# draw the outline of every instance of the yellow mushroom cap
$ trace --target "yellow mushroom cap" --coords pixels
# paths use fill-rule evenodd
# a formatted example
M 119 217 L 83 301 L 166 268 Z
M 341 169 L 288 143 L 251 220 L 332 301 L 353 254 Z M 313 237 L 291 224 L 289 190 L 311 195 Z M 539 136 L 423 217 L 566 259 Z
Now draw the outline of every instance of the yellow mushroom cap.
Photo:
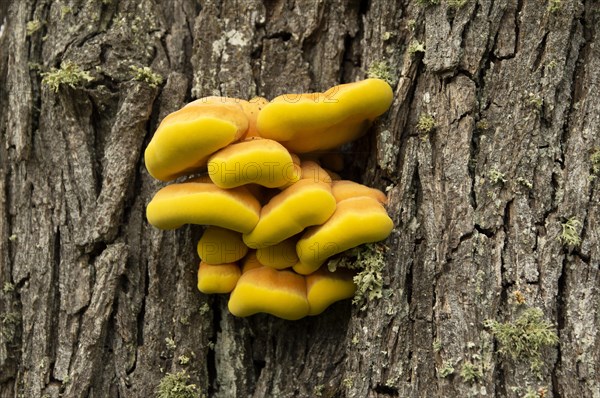
M 174 229 L 188 223 L 193 224 L 212 225 L 230 229 L 239 232 L 246 233 L 252 231 L 259 219 L 261 206 L 257 199 L 244 187 L 240 187 L 228 190 L 222 189 L 211 183 L 193 181 L 170 185 L 159 190 L 148 205 L 146 211 L 148 221 L 154 226 L 161 229 Z
M 206 294 L 229 293 L 233 290 L 236 285 L 241 274 L 239 266 L 234 263 L 211 265 L 201 261 L 198 270 L 198 281 L 197 286 L 199 291 Z
M 230 145 L 216 152 L 208 161 L 208 173 L 213 182 L 221 188 L 231 188 L 252 183 L 271 188 L 280 187 L 298 181 L 300 177 L 295 168 L 292 157 L 286 148 L 277 142 L 269 139 L 263 139 L 255 138 Z
M 204 232 L 197 245 L 197 252 L 202 261 L 208 264 L 217 264 L 232 263 L 237 261 L 244 257 L 248 251 L 248 247 L 243 242 L 241 234 L 238 232 L 223 228 L 214 226 L 209 226 Z
M 205 167 L 209 156 L 216 151 L 241 138 L 248 128 L 248 120 L 240 104 L 230 103 L 215 104 L 195 102 L 165 117 L 162 121 L 145 151 L 145 163 L 148 171 L 154 178 L 165 181 L 171 180 L 177 177 Z
M 321 313 L 328 307 L 335 302 L 345 299 L 353 297 L 356 290 L 356 286 L 353 281 L 353 273 L 345 269 L 339 269 L 334 272 L 328 271 L 324 265 L 318 271 L 306 276 L 307 290 L 307 297 L 309 304 L 309 315 L 317 315 Z
M 230 297 L 228 305 L 229 310 L 234 316 L 245 317 L 261 312 L 271 314 L 287 320 L 295 320 L 305 317 L 308 313 L 309 308 L 306 296 L 306 282 L 304 277 L 293 272 L 285 270 L 280 271 L 265 266 L 245 271 L 238 281 Z
M 320 181 L 326 183 L 331 183 L 332 179 L 328 172 L 320 166 L 317 162 L 309 160 L 301 161 L 302 179 L 306 179 L 314 181 Z
M 337 202 L 350 198 L 363 196 L 372 198 L 383 204 L 387 204 L 387 198 L 386 194 L 379 190 L 348 180 L 337 180 L 332 182 L 332 192 Z
M 306 275 L 311 273 L 318 269 L 330 256 L 360 245 L 366 243 L 378 242 L 387 238 L 393 229 L 393 223 L 380 203 L 371 197 L 357 197 L 344 200 L 338 203 L 335 212 L 327 222 L 322 225 L 309 228 L 297 243 L 297 252 L 300 262 L 293 267 L 294 271 Z
M 296 247 L 297 239 L 293 237 L 274 245 L 257 249 L 256 254 L 258 261 L 263 265 L 278 269 L 283 269 L 293 267 L 298 261 L 298 257 L 296 253 Z
M 277 97 L 264 107 L 258 117 L 257 124 L 260 136 L 276 140 L 292 151 L 299 153 L 303 153 L 334 148 L 356 139 L 366 132 L 372 120 L 386 112 L 393 100 L 393 93 L 391 87 L 384 81 L 380 79 L 368 79 L 357 82 L 335 86 L 323 93 L 307 94 L 289 94 Z
M 257 248 L 271 246 L 276 244 L 299 233 L 305 228 L 312 225 L 318 225 L 323 223 L 335 212 L 335 199 L 331 193 L 330 184 L 305 180 L 300 180 L 274 197 L 262 208 L 259 221 L 252 231 L 243 235 L 243 240 L 249 248 Z

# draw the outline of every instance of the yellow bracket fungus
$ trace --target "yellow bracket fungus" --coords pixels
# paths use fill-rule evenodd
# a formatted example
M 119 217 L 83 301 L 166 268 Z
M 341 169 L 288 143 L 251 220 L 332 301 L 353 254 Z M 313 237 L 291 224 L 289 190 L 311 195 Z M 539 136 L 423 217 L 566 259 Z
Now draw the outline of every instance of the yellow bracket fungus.
M 300 166 L 302 171 L 302 179 L 307 179 L 315 182 L 320 181 L 326 183 L 331 183 L 332 179 L 328 172 L 324 169 L 316 162 L 310 160 L 306 160 L 301 162 Z
M 192 103 L 164 118 L 145 151 L 145 163 L 149 173 L 155 178 L 164 181 L 169 181 L 179 176 L 187 174 L 205 167 L 209 156 L 218 150 L 240 139 L 248 131 L 248 119 L 240 105 L 233 103 L 214 104 Z
M 298 242 L 297 247 L 297 252 L 300 262 L 292 268 L 297 272 L 306 275 L 316 271 L 330 256 L 360 245 L 366 243 L 378 242 L 388 237 L 393 228 L 393 223 L 380 203 L 370 197 L 357 197 L 344 200 L 338 203 L 335 213 L 324 224 L 309 228 Z
M 356 286 L 353 281 L 353 273 L 345 269 L 339 269 L 334 272 L 328 271 L 326 267 L 321 267 L 319 270 L 306 276 L 307 292 L 307 299 L 309 303 L 309 315 L 317 315 L 321 313 L 328 307 L 335 302 L 345 299 L 353 297 L 356 290 Z
M 387 198 L 386 194 L 379 190 L 348 180 L 338 180 L 332 182 L 332 192 L 337 202 L 354 197 L 370 197 L 383 204 L 387 204 Z
M 322 264 L 331 256 L 362 244 L 384 240 L 391 232 L 393 225 L 383 206 L 388 201 L 384 192 L 350 181 L 342 180 L 338 173 L 344 169 L 344 158 L 334 149 L 363 135 L 375 119 L 387 111 L 393 100 L 392 89 L 384 80 L 368 79 L 360 82 L 338 85 L 322 93 L 279 96 L 270 102 L 259 96 L 248 101 L 225 97 L 208 97 L 197 100 L 164 118 L 145 151 L 145 166 L 154 178 L 166 181 L 208 169 L 208 174 L 160 189 L 147 206 L 147 219 L 154 226 L 163 229 L 173 229 L 189 223 L 208 226 L 196 246 L 201 260 L 198 269 L 198 289 L 205 294 L 231 293 L 228 306 L 232 315 L 243 317 L 259 313 L 267 313 L 288 320 L 296 320 L 309 315 L 318 315 L 334 302 L 359 295 L 352 271 L 343 268 L 330 273 Z
M 227 229 L 213 226 L 209 226 L 204 233 L 198 242 L 197 247 L 198 254 L 201 260 L 209 264 L 214 264 L 233 263 L 243 258 L 248 251 L 248 247 L 244 244 L 240 233 Z
M 200 292 L 207 294 L 230 293 L 236 285 L 241 274 L 239 266 L 235 263 L 212 265 L 202 261 L 199 266 L 198 273 L 198 281 L 197 286 Z
M 335 199 L 331 193 L 330 184 L 308 180 L 300 180 L 274 197 L 262 208 L 259 221 L 252 231 L 243 235 L 243 240 L 249 248 L 260 248 L 274 245 L 301 232 L 305 228 L 312 225 L 319 225 L 325 222 L 335 211 Z
M 297 239 L 292 237 L 281 242 L 275 245 L 257 249 L 256 254 L 258 260 L 261 264 L 272 268 L 279 269 L 291 268 L 293 266 L 298 262 L 298 257 L 296 253 L 296 247 Z
M 221 188 L 232 188 L 252 183 L 270 188 L 281 187 L 299 180 L 300 176 L 296 169 L 291 155 L 286 148 L 277 142 L 269 139 L 262 139 L 255 137 L 255 139 L 247 140 L 230 145 L 211 156 L 208 162 L 208 173 L 213 182 Z
M 261 137 L 273 139 L 280 142 L 290 150 L 297 153 L 303 153 L 334 148 L 356 139 L 365 133 L 373 120 L 387 111 L 393 101 L 393 93 L 391 87 L 384 80 L 376 79 L 368 79 L 357 82 L 335 86 L 323 93 L 305 94 L 288 94 L 277 97 L 268 104 L 264 106 L 257 119 L 257 126 Z
M 296 320 L 307 316 L 309 309 L 306 293 L 306 282 L 304 277 L 293 272 L 285 270 L 278 270 L 264 266 L 249 270 L 243 273 L 231 294 L 228 306 L 230 312 L 235 316 L 244 317 L 261 312 L 268 313 L 287 320 Z
M 233 230 L 238 232 L 247 233 L 253 230 L 259 219 L 261 205 L 245 186 L 227 190 L 222 189 L 211 183 L 192 181 L 184 183 L 170 185 L 159 190 L 148 205 L 146 211 L 148 221 L 154 226 L 161 229 L 174 229 L 186 224 L 213 225 Z

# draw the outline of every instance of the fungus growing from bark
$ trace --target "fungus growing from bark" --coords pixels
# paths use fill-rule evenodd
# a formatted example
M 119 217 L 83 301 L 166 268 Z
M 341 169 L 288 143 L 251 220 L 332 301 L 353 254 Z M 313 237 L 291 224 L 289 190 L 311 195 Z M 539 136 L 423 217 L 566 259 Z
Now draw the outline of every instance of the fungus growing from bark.
M 216 152 L 208 161 L 208 172 L 211 179 L 216 185 L 222 188 L 232 188 L 252 183 L 271 188 L 281 187 L 299 180 L 300 176 L 296 169 L 291 155 L 286 148 L 277 142 L 269 139 L 255 138 L 232 144 Z
M 330 185 L 320 182 L 314 182 L 310 180 L 300 180 L 271 199 L 262 209 L 260 213 L 260 219 L 252 231 L 243 235 L 243 240 L 249 248 L 260 248 L 274 245 L 301 232 L 307 227 L 313 225 L 319 225 L 325 222 L 335 211 L 335 200 L 331 192 Z
M 297 251 L 300 262 L 293 268 L 296 272 L 306 275 L 315 271 L 331 256 L 362 244 L 376 242 L 386 239 L 393 229 L 393 223 L 380 203 L 372 198 L 368 197 L 348 198 L 338 203 L 334 214 L 324 224 L 309 228 L 298 242 Z
M 366 132 L 374 119 L 384 113 L 392 103 L 392 88 L 381 79 L 368 79 L 363 81 L 336 86 L 322 93 L 281 96 L 271 101 L 258 97 L 248 101 L 224 97 L 206 97 L 193 102 L 165 117 L 145 151 L 146 166 L 153 177 L 165 181 L 204 170 L 209 172 L 186 182 L 172 184 L 159 190 L 147 206 L 147 220 L 157 228 L 172 229 L 189 223 L 208 226 L 196 246 L 201 260 L 198 269 L 198 289 L 205 294 L 231 293 L 228 306 L 232 315 L 244 317 L 260 312 L 291 320 L 321 313 L 334 302 L 362 294 L 365 284 L 357 281 L 361 270 L 338 269 L 333 272 L 322 266 L 331 256 L 362 244 L 384 240 L 390 233 L 394 225 L 384 209 L 387 198 L 383 192 L 351 181 L 344 180 L 336 173 L 344 170 L 343 159 L 339 152 L 330 150 L 359 137 Z
M 297 153 L 304 153 L 335 148 L 345 143 L 353 141 L 365 133 L 373 120 L 387 111 L 393 101 L 393 92 L 388 83 L 380 79 L 367 79 L 362 81 L 335 86 L 323 93 L 297 94 L 288 94 L 277 97 L 264 107 L 258 116 L 257 125 L 261 137 L 273 139 L 280 142 L 290 150 Z
M 163 229 L 174 229 L 186 224 L 213 225 L 244 233 L 252 231 L 258 222 L 261 207 L 259 202 L 249 191 L 245 186 L 227 190 L 222 189 L 211 183 L 191 180 L 185 183 L 169 185 L 158 191 L 148 205 L 146 210 L 148 222 L 158 228 Z
M 231 294 L 228 306 L 230 312 L 235 316 L 244 317 L 261 312 L 271 314 L 283 319 L 295 320 L 305 317 L 310 310 L 306 296 L 306 282 L 304 277 L 293 272 L 285 270 L 277 270 L 264 266 L 249 270 L 243 273 Z
M 198 242 L 197 247 L 197 251 L 200 259 L 208 264 L 216 264 L 233 263 L 243 258 L 248 251 L 248 247 L 244 244 L 240 233 L 227 229 L 213 226 L 209 226 L 204 233 Z
M 155 178 L 164 181 L 168 181 L 180 176 L 205 168 L 210 155 L 222 148 L 240 139 L 248 131 L 248 119 L 240 105 L 233 103 L 226 103 L 216 104 L 196 102 L 166 116 L 160 124 L 145 152 L 145 163 L 149 173 Z
M 230 293 L 236 285 L 241 275 L 241 271 L 239 267 L 236 263 L 232 263 L 218 264 L 214 265 L 201 261 L 199 266 L 197 288 L 203 293 L 207 294 Z

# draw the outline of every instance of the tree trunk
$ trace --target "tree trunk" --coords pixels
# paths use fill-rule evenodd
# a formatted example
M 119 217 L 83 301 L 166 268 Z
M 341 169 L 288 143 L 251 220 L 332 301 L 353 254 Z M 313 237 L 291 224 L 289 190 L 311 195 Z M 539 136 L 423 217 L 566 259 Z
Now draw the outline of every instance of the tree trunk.
M 600 397 L 600 346 L 600 120 L 600 14 L 595 0 L 440 0 L 391 1 L 387 0 L 61 0 L 0 1 L 0 19 L 4 19 L 0 46 L 0 397 L 152 397 L 164 376 L 185 370 L 200 397 L 523 397 Z M 362 79 L 373 66 L 388 72 L 396 97 L 390 111 L 349 152 L 348 175 L 388 192 L 395 229 L 386 243 L 383 297 L 361 310 L 344 301 L 317 316 L 290 323 L 263 314 L 240 320 L 228 314 L 226 297 L 207 296 L 197 292 L 195 244 L 202 229 L 193 226 L 162 233 L 145 220 L 145 206 L 162 184 L 150 178 L 143 165 L 143 151 L 161 118 L 195 98 L 215 94 L 244 98 L 323 90 L 339 83 Z M 527 309 L 541 308 L 544 319 L 555 325 L 560 343 L 536 346 L 532 355 L 512 355 L 489 320 L 513 324 Z M 53 87 L 41 78 L 68 60 L 91 78 Z M 130 67 L 149 67 L 165 79 L 157 88 Z M 531 370 L 537 352 L 543 362 L 538 371 Z

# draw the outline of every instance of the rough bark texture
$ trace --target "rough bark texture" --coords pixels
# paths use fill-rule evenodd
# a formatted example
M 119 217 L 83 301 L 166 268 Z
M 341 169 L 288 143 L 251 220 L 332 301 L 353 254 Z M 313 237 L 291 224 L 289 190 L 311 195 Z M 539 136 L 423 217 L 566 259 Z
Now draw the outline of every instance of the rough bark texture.
M 520 397 L 543 388 L 545 397 L 600 397 L 600 289 L 600 188 L 591 156 L 600 146 L 600 4 L 593 0 L 554 1 L 530 0 L 467 0 L 464 5 L 448 0 L 432 5 L 384 0 L 18 0 L 0 2 L 0 19 L 5 19 L 0 43 L 0 297 L 0 397 L 151 397 L 163 375 L 185 369 L 204 395 L 218 397 Z M 384 299 L 372 301 L 364 312 L 340 302 L 320 316 L 291 323 L 263 315 L 241 320 L 228 315 L 225 299 L 201 294 L 195 288 L 197 226 L 164 233 L 146 224 L 144 207 L 160 185 L 144 170 L 142 152 L 161 118 L 194 98 L 216 93 L 243 98 L 318 90 L 364 77 L 367 68 L 386 60 L 396 80 L 394 105 L 378 124 L 350 150 L 354 177 L 390 192 L 389 211 L 397 226 L 387 242 Z M 530 360 L 497 354 L 500 345 L 483 323 L 487 319 L 513 321 L 525 307 L 539 307 L 558 330 L 559 345 L 543 349 L 541 374 L 530 371 Z M 68 59 L 92 75 L 95 81 L 53 91 L 41 82 L 41 75 Z M 149 66 L 165 78 L 158 88 L 134 79 L 131 66 Z M 579 246 L 561 243 L 562 223 L 576 218 Z M 481 368 L 482 376 L 471 381 L 459 374 L 467 362 Z M 422 115 L 434 116 L 436 128 L 427 134 L 416 127 Z M 415 40 L 425 45 L 425 54 L 408 50 Z

